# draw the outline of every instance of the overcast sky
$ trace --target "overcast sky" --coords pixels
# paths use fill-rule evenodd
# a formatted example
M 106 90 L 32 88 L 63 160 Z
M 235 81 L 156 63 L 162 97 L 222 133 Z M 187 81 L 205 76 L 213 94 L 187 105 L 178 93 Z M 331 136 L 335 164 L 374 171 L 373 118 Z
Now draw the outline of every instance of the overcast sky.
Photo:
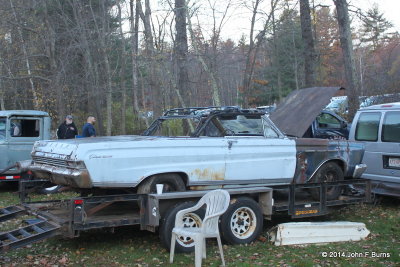
M 194 26 L 199 21 L 206 39 L 210 37 L 213 24 L 213 15 L 210 7 L 210 3 L 215 6 L 217 20 L 215 24 L 219 24 L 229 2 L 232 3 L 225 17 L 221 33 L 222 40 L 231 39 L 237 42 L 242 35 L 248 36 L 250 29 L 250 23 L 252 14 L 251 9 L 251 3 L 255 0 L 191 0 L 190 3 L 194 3 L 194 7 L 197 8 L 197 12 L 198 16 L 191 19 Z M 349 0 L 350 10 L 354 10 L 359 7 L 362 11 L 366 11 L 376 3 L 378 4 L 379 10 L 383 13 L 385 18 L 394 24 L 394 30 L 400 32 L 400 0 Z M 156 25 L 158 16 L 159 22 L 166 15 L 170 8 L 166 0 L 151 0 L 153 19 Z M 260 6 L 259 11 L 268 14 L 270 10 L 270 0 L 264 0 Z M 314 0 L 315 6 L 318 4 L 329 5 L 334 9 L 333 0 Z M 263 24 L 263 20 L 266 16 L 259 15 L 256 30 L 260 30 Z M 124 28 L 129 32 L 129 25 L 127 22 Z M 351 27 L 357 27 L 355 20 Z M 292 0 L 292 3 L 298 3 L 298 0 Z M 312 5 L 313 0 L 309 0 Z M 128 7 L 124 8 L 128 12 Z M 173 4 L 174 0 L 170 0 Z

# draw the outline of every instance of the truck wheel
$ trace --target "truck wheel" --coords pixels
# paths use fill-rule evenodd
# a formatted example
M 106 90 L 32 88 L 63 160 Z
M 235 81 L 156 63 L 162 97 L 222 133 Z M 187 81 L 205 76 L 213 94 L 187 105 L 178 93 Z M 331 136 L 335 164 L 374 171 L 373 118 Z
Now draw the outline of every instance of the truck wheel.
M 171 242 L 172 231 L 175 225 L 175 218 L 178 211 L 191 207 L 192 207 L 197 203 L 191 202 L 185 202 L 176 205 L 166 212 L 160 223 L 159 234 L 160 240 L 164 247 L 166 247 L 169 251 Z M 202 220 L 204 217 L 205 212 L 203 208 L 196 211 L 186 214 L 184 218 L 184 223 L 185 227 L 200 227 L 202 224 Z M 194 241 L 190 237 L 184 236 L 178 236 L 176 240 L 175 247 L 175 252 L 194 252 Z
M 330 162 L 325 164 L 318 170 L 316 174 L 312 180 L 315 183 L 332 182 L 344 180 L 344 176 L 343 171 L 339 165 L 333 162 Z M 331 186 L 327 188 L 326 196 L 327 200 L 333 200 L 337 199 L 340 195 L 342 190 L 342 186 Z M 314 200 L 320 200 L 320 188 L 310 188 L 310 194 Z
M 164 192 L 185 191 L 186 188 L 184 183 L 179 175 L 175 174 L 164 174 L 160 175 L 155 175 L 147 179 L 138 186 L 137 194 L 141 194 L 156 193 L 156 184 L 164 184 L 163 191 Z
M 226 212 L 222 215 L 220 223 L 220 230 L 222 237 L 227 243 L 232 244 L 240 244 L 249 243 L 255 240 L 261 233 L 263 226 L 263 217 L 261 209 L 258 203 L 252 199 L 243 197 L 237 199 L 235 203 L 230 204 Z

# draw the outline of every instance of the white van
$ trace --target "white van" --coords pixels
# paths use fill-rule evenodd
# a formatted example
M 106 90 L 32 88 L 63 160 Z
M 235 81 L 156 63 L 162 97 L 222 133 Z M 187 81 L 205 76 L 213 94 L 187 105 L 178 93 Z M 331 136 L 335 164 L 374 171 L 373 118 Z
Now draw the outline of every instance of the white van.
M 361 141 L 365 142 L 365 153 L 363 159 L 363 163 L 367 164 L 367 169 L 361 177 L 372 180 L 372 189 L 374 193 L 379 194 L 395 196 L 400 197 L 400 102 L 370 106 L 359 110 L 356 114 L 353 121 L 349 136 L 349 140 Z

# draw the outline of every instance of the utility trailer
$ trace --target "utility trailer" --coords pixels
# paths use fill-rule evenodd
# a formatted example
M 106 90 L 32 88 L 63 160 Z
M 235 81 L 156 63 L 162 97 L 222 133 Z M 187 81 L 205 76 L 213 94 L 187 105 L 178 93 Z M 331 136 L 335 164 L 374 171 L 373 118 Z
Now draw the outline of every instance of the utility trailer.
M 122 226 L 139 225 L 141 230 L 158 231 L 163 245 L 169 248 L 172 229 L 175 221 L 175 216 L 178 211 L 194 205 L 209 190 L 177 192 L 158 194 L 126 194 L 79 197 L 62 200 L 31 202 L 25 190 L 31 181 L 27 180 L 20 183 L 21 204 L 0 209 L 0 222 L 6 222 L 24 214 L 33 217 L 24 221 L 24 225 L 18 229 L 0 233 L 0 252 L 24 246 L 57 235 L 71 238 L 78 237 L 81 231 L 104 228 L 112 228 Z M 286 214 L 293 218 L 318 216 L 327 214 L 331 207 L 370 201 L 370 184 L 368 180 L 354 179 L 344 181 L 315 184 L 302 184 L 259 186 L 245 186 L 233 188 L 224 188 L 231 194 L 231 202 L 227 212 L 220 218 L 220 231 L 225 242 L 232 244 L 249 243 L 256 239 L 262 232 L 264 219 L 271 220 L 274 214 Z M 362 188 L 363 194 L 342 196 L 337 200 L 327 200 L 326 193 L 329 188 L 337 186 L 343 188 L 349 186 L 355 186 Z M 184 219 L 186 227 L 198 227 L 202 222 L 203 210 L 188 214 Z M 176 250 L 184 252 L 192 251 L 194 247 L 193 241 L 189 237 L 181 236 L 177 238 Z M 317 189 L 320 193 L 320 200 L 311 200 L 306 191 Z M 280 195 L 282 191 L 287 191 L 286 197 Z

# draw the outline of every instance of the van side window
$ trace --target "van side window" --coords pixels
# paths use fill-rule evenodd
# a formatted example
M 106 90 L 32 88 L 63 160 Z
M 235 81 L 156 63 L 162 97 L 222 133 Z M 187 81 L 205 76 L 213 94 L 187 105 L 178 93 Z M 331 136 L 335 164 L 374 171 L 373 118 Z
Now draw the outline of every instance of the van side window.
M 360 141 L 377 141 L 378 139 L 378 132 L 381 113 L 369 112 L 364 112 L 366 113 L 361 113 L 358 120 L 356 128 L 355 136 L 355 140 Z
M 382 138 L 381 138 L 383 142 L 400 142 L 400 112 L 387 112 L 384 119 L 382 130 Z

